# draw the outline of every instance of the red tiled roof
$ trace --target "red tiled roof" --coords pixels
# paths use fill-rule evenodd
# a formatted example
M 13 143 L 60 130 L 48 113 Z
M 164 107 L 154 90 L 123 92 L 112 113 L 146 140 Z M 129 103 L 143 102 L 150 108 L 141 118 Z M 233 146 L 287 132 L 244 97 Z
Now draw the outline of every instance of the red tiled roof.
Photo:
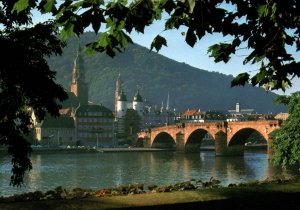
M 183 114 L 185 116 L 193 116 L 197 114 L 198 110 L 196 109 L 190 109 L 186 110 Z

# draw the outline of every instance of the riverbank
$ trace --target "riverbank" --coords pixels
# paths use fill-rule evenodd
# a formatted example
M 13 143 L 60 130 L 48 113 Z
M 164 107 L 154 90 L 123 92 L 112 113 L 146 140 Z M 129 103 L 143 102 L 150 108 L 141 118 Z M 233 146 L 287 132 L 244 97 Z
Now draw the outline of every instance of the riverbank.
M 70 148 L 63 148 L 55 147 L 51 148 L 43 147 L 41 148 L 33 148 L 33 154 L 50 153 L 56 152 L 69 153 L 98 153 L 98 152 L 102 153 L 121 152 L 153 152 L 170 151 L 174 151 L 172 150 L 163 149 L 153 148 L 117 148 L 119 147 L 113 148 L 90 148 L 86 147 Z
M 171 151 L 175 151 L 177 150 L 165 148 L 167 149 L 155 148 L 148 148 L 128 147 L 124 148 L 120 147 L 110 148 L 100 148 L 82 147 L 78 146 L 80 147 L 69 147 L 71 148 L 65 147 L 32 147 L 33 154 L 48 153 L 58 152 L 69 153 L 94 153 L 101 152 L 99 153 L 116 152 L 152 152 Z M 246 150 L 266 150 L 267 146 L 265 145 L 248 145 L 243 148 Z M 204 146 L 200 148 L 200 151 L 214 151 L 216 147 L 212 146 Z M 3 154 L 7 153 L 7 149 L 3 147 L 0 148 L 0 153 L 4 153 Z
M 109 152 L 153 152 L 170 151 L 174 151 L 172 150 L 163 149 L 153 148 L 137 148 L 131 147 L 133 148 L 101 148 L 95 149 L 99 152 L 106 152 L 104 153 Z
M 103 209 L 157 209 L 235 209 L 243 210 L 262 209 L 269 209 L 300 210 L 300 182 L 299 178 L 292 180 L 269 180 L 261 182 L 256 181 L 237 185 L 230 185 L 227 187 L 219 187 L 217 182 L 203 189 L 181 189 L 169 191 L 167 186 L 154 188 L 150 191 L 139 194 L 133 194 L 129 193 L 125 195 L 118 195 L 114 196 L 108 193 L 108 189 L 96 191 L 94 195 L 86 193 L 78 197 L 69 198 L 55 197 L 51 199 L 21 201 L 7 198 L 0 201 L 0 209 L 11 210 L 23 209 L 24 210 L 36 210 L 40 209 L 55 210 L 63 209 L 64 210 L 73 210 L 78 209 L 82 210 Z M 61 187 L 55 190 L 63 192 Z M 207 184 L 212 183 L 211 179 Z M 188 186 L 186 181 L 184 186 Z M 157 189 L 166 189 L 160 191 Z M 78 193 L 81 191 L 77 189 Z

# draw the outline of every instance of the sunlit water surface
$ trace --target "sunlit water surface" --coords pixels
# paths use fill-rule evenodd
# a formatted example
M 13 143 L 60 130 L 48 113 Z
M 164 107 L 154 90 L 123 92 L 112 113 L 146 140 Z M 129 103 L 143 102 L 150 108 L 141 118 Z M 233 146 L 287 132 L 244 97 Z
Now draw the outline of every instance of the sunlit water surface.
M 174 152 L 134 152 L 104 153 L 65 153 L 35 154 L 31 156 L 33 168 L 30 172 L 26 174 L 24 187 L 18 188 L 10 186 L 9 183 L 11 173 L 10 156 L 0 156 L 0 196 L 6 196 L 18 193 L 40 190 L 44 192 L 59 186 L 69 189 L 78 187 L 95 189 L 104 188 L 112 188 L 122 184 L 143 183 L 146 185 L 154 183 L 159 185 L 173 184 L 193 179 L 207 181 L 212 177 L 219 179 L 224 186 L 230 183 L 238 183 L 246 181 L 259 180 L 263 180 L 269 177 L 282 176 L 289 177 L 296 174 L 296 171 L 284 170 L 272 166 L 267 159 L 266 151 L 245 151 L 244 157 L 215 157 L 214 152 L 207 151 L 196 154 L 182 154 Z

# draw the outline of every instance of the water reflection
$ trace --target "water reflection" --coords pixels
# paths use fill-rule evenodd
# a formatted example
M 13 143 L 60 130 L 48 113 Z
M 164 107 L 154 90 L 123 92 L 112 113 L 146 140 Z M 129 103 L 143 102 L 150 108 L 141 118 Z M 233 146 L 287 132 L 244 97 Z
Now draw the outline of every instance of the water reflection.
M 187 154 L 172 152 L 164 152 L 118 153 L 63 153 L 43 154 L 33 155 L 31 158 L 33 165 L 33 170 L 25 176 L 25 188 L 12 188 L 9 184 L 11 166 L 9 157 L 4 157 L 0 158 L 0 186 L 2 190 L 2 195 L 8 195 L 20 192 L 39 190 L 46 191 L 54 188 L 57 186 L 62 186 L 69 189 L 77 187 L 97 189 L 107 187 L 115 187 L 122 184 L 139 183 L 144 183 L 146 187 L 148 184 L 153 183 L 160 185 L 172 184 L 192 179 L 207 181 L 212 177 L 219 179 L 223 185 L 245 181 L 254 180 L 261 180 L 270 177 L 279 176 L 283 175 L 288 176 L 295 174 L 297 170 L 283 170 L 274 167 L 268 163 L 266 152 L 245 152 L 244 157 L 215 157 L 214 152 L 205 151 L 195 154 Z

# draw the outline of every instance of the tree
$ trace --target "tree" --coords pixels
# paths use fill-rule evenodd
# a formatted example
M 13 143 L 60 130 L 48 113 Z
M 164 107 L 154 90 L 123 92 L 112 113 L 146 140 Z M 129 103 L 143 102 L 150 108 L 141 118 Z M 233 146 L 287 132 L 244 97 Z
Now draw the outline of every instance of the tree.
M 54 72 L 50 71 L 43 59 L 52 53 L 60 53 L 61 44 L 54 35 L 56 31 L 55 26 L 59 27 L 61 36 L 63 40 L 74 34 L 79 36 L 91 25 L 96 34 L 101 32 L 100 39 L 87 45 L 86 51 L 90 53 L 95 52 L 104 52 L 113 57 L 117 51 L 124 51 L 128 43 L 133 42 L 129 36 L 133 30 L 143 33 L 145 27 L 150 25 L 157 20 L 161 20 L 164 14 L 169 15 L 165 20 L 165 30 L 179 29 L 187 32 L 179 32 L 186 37 L 185 42 L 193 47 L 195 43 L 207 34 L 219 33 L 232 39 L 228 42 L 215 44 L 208 49 L 210 56 L 214 57 L 215 62 L 228 62 L 231 56 L 240 49 L 247 48 L 251 52 L 244 58 L 244 63 L 260 64 L 258 71 L 252 78 L 247 72 L 239 74 L 232 82 L 232 86 L 237 85 L 244 85 L 249 81 L 253 85 L 264 86 L 266 90 L 284 89 L 291 86 L 291 78 L 300 75 L 299 68 L 299 61 L 286 49 L 289 45 L 294 53 L 299 51 L 300 45 L 299 34 L 300 30 L 300 2 L 296 0 L 268 0 L 264 1 L 252 0 L 138 0 L 131 1 L 123 0 L 108 1 L 98 0 L 66 0 L 59 4 L 54 0 L 3 0 L 0 4 L 0 24 L 4 26 L 0 33 L 2 52 L 8 53 L 12 45 L 16 51 L 20 49 L 20 53 L 9 55 L 22 61 L 19 66 L 16 62 L 1 64 L 0 86 L 2 107 L 9 108 L 1 117 L 1 143 L 11 145 L 9 151 L 18 159 L 13 159 L 14 168 L 13 173 L 18 175 L 12 178 L 12 184 L 21 182 L 25 170 L 31 167 L 29 160 L 25 158 L 28 153 L 28 145 L 22 140 L 16 143 L 16 139 L 21 139 L 26 130 L 26 126 L 30 124 L 25 107 L 32 106 L 41 118 L 46 110 L 56 115 L 58 108 L 56 101 L 65 98 L 62 88 L 53 82 Z M 30 27 L 33 10 L 52 14 L 55 18 L 55 22 Z M 18 77 L 19 84 L 15 82 L 15 78 L 18 74 L 23 75 L 32 75 L 31 73 L 25 74 L 24 67 L 41 77 L 41 87 L 37 88 L 23 81 L 29 77 Z M 167 40 L 159 34 L 153 41 L 150 48 L 159 51 L 163 45 L 167 47 Z M 45 95 L 45 87 L 50 88 L 49 95 Z M 23 147 L 27 148 L 22 152 L 15 150 Z M 3 128 L 7 128 L 10 132 L 3 132 Z M 8 102 L 4 101 L 2 97 L 9 98 Z M 16 74 L 11 74 L 13 68 Z M 37 36 L 40 32 L 44 36 Z M 26 42 L 21 40 L 25 38 Z
M 272 143 L 272 147 L 274 151 L 274 154 L 271 159 L 274 164 L 283 166 L 284 167 L 296 165 L 300 163 L 300 104 L 300 92 L 296 92 L 289 96 L 282 96 L 278 97 L 277 102 L 283 103 L 289 106 L 289 116 L 280 128 L 272 133 L 271 138 L 273 139 Z
M 8 151 L 12 156 L 12 169 L 11 184 L 15 186 L 20 186 L 23 181 L 24 173 L 32 168 L 29 156 L 31 151 L 30 144 L 25 140 L 30 131 L 31 119 L 30 111 L 33 110 L 39 119 L 43 119 L 47 111 L 53 115 L 58 115 L 59 106 L 58 102 L 64 100 L 67 96 L 63 88 L 54 82 L 55 76 L 55 72 L 50 70 L 44 57 L 54 54 L 61 54 L 61 49 L 64 45 L 57 37 L 56 29 L 52 21 L 50 22 L 29 27 L 20 27 L 30 23 L 29 9 L 23 11 L 19 13 L 11 11 L 15 1 L 2 1 L 0 4 L 0 22 L 3 27 L 0 31 L 1 61 L 0 64 L 0 144 L 7 146 Z

